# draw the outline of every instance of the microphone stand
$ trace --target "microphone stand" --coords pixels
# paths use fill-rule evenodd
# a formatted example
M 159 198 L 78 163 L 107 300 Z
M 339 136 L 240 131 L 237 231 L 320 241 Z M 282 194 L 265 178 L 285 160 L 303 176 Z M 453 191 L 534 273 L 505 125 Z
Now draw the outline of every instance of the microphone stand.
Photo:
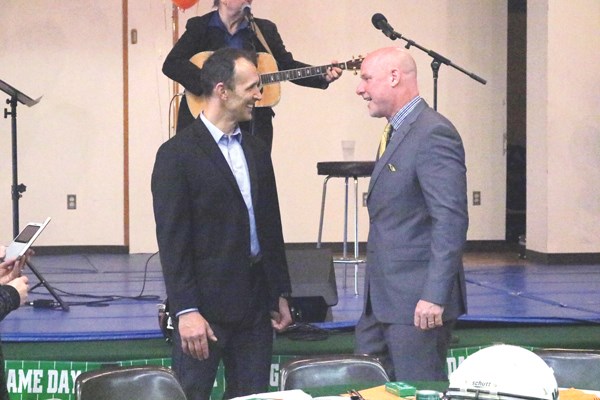
M 17 140 L 17 106 L 19 102 L 30 107 L 38 103 L 41 98 L 34 100 L 8 84 L 0 79 L 0 90 L 11 97 L 5 101 L 10 107 L 10 112 L 8 108 L 4 108 L 4 118 L 7 119 L 10 115 L 11 119 L 12 163 L 12 184 L 11 191 L 13 214 L 13 237 L 16 237 L 19 233 L 19 200 L 22 196 L 22 193 L 26 191 L 26 185 L 18 183 L 18 179 Z
M 403 35 L 393 30 L 390 32 L 384 32 L 391 40 L 400 39 L 404 40 L 408 43 L 404 46 L 407 50 L 412 46 L 416 47 L 424 52 L 433 58 L 431 65 L 433 74 L 434 92 L 433 108 L 437 111 L 437 88 L 439 68 L 443 64 L 450 66 L 456 69 L 475 80 L 485 85 L 487 83 L 486 80 L 471 72 L 469 72 L 459 66 L 455 65 L 452 61 L 440 54 L 432 50 L 426 48 L 420 45 L 413 40 L 403 37 Z
M 26 191 L 26 185 L 18 183 L 18 161 L 17 157 L 18 153 L 17 146 L 17 106 L 19 102 L 30 107 L 34 106 L 40 101 L 41 97 L 35 100 L 3 81 L 0 79 L 0 90 L 11 97 L 5 101 L 10 107 L 10 112 L 8 108 L 4 108 L 4 119 L 11 117 L 12 160 L 12 187 L 11 191 L 13 211 L 13 237 L 17 237 L 19 233 L 19 200 L 22 196 L 22 193 Z M 57 303 L 64 311 L 68 311 L 69 307 L 56 292 L 32 263 L 27 261 L 29 268 L 40 282 L 32 286 L 31 290 L 43 285 L 55 299 Z

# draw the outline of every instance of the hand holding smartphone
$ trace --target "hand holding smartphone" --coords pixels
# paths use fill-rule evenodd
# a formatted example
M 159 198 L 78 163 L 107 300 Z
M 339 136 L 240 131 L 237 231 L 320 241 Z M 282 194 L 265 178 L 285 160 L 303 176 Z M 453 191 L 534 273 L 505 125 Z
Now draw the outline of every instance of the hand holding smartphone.
M 6 249 L 5 260 L 22 257 L 45 228 L 51 220 L 50 216 L 42 223 L 35 223 L 31 222 L 27 224 L 8 247 Z

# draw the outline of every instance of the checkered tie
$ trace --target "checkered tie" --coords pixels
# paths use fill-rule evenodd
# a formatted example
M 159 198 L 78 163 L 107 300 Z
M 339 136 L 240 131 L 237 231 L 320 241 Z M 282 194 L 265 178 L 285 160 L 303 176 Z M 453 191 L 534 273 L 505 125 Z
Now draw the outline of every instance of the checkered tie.
M 378 153 L 378 158 L 380 158 L 384 152 L 389 141 L 391 132 L 393 131 L 393 127 L 392 125 L 388 123 L 385 127 L 383 133 L 382 132 Z

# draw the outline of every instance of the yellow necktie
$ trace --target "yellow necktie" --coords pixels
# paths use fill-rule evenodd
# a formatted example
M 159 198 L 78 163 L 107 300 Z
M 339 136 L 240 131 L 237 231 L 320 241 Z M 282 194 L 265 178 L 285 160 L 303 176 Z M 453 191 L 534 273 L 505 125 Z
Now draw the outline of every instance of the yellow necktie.
M 384 152 L 385 150 L 390 137 L 390 135 L 393 129 L 392 125 L 388 123 L 385 127 L 383 133 L 382 132 L 378 153 L 378 158 L 380 158 Z

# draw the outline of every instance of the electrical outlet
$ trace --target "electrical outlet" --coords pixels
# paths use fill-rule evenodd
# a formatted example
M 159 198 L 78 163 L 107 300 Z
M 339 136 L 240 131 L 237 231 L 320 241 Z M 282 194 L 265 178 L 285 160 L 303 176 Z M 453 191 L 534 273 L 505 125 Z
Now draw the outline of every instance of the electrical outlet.
M 362 206 L 365 207 L 367 206 L 367 200 L 368 194 L 367 192 L 363 192 L 362 201 Z
M 74 194 L 68 194 L 67 197 L 67 209 L 70 210 L 74 210 L 77 208 L 77 204 L 76 195 Z
M 473 191 L 473 193 L 472 202 L 474 206 L 480 206 L 481 204 L 481 192 L 479 191 Z

